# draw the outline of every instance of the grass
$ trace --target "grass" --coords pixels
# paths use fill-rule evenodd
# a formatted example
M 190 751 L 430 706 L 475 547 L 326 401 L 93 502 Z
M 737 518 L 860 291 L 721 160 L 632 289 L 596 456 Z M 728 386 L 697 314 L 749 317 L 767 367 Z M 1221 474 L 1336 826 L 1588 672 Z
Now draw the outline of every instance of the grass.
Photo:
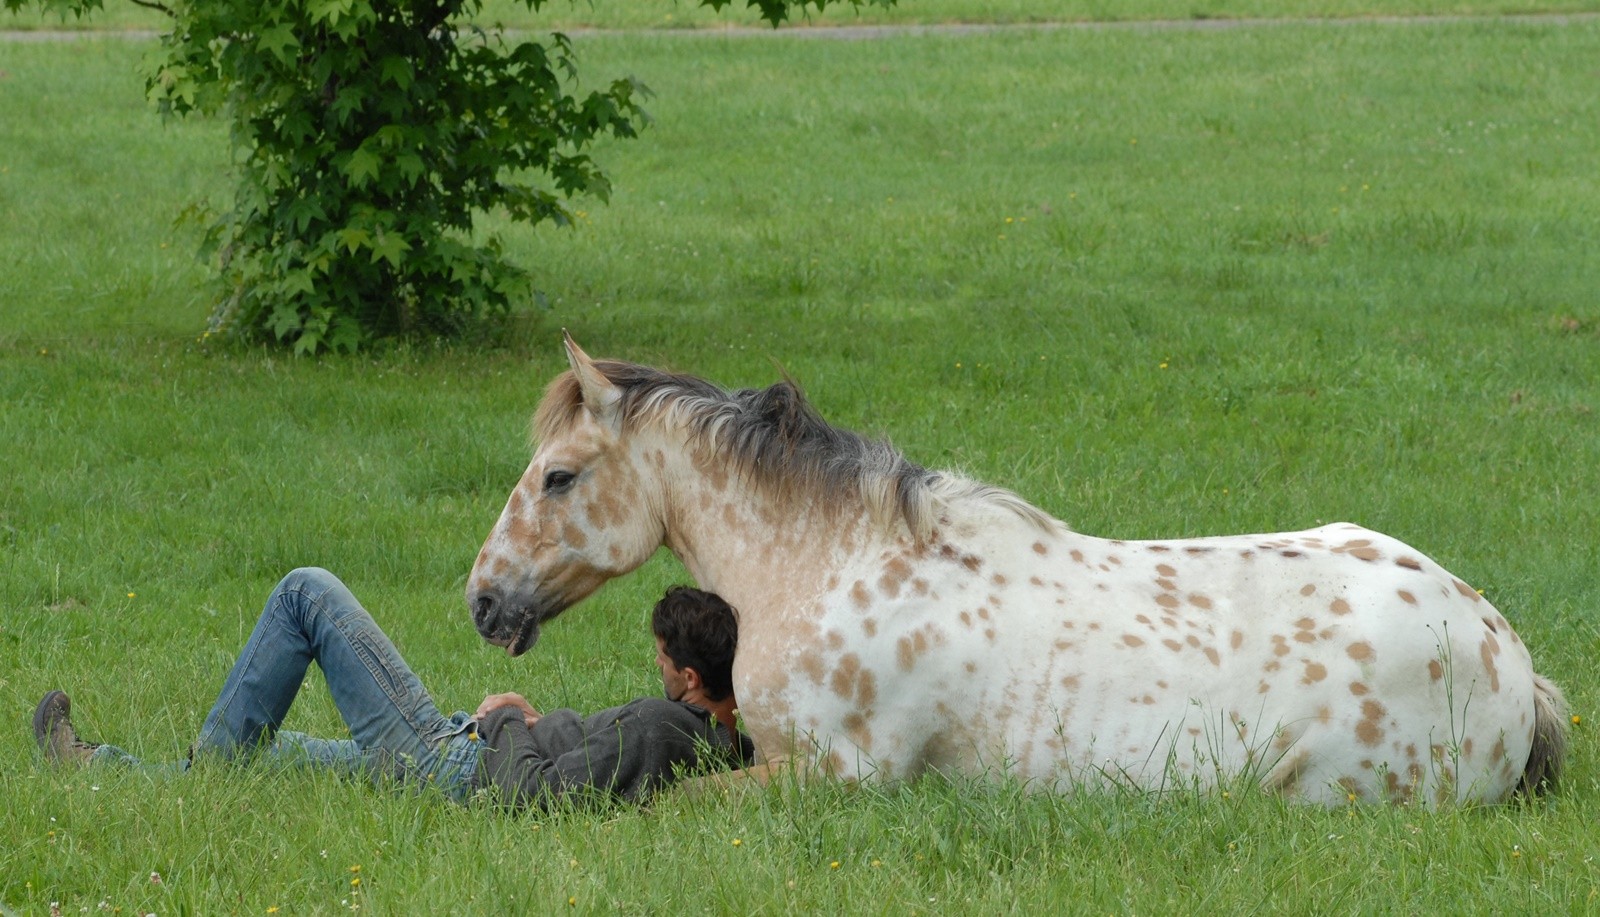
M 508 247 L 542 274 L 550 304 L 482 342 L 411 346 L 349 360 L 306 361 L 200 343 L 206 287 L 173 220 L 192 199 L 226 189 L 224 133 L 219 124 L 161 124 L 140 101 L 137 42 L 0 46 L 0 711 L 13 725 L 0 731 L 0 912 L 150 911 L 324 913 L 359 903 L 367 911 L 999 912 L 1482 912 L 1587 911 L 1600 893 L 1591 663 L 1597 654 L 1600 312 L 1589 265 L 1600 234 L 1592 73 L 1600 25 L 1483 24 L 1280 26 L 1215 32 L 1061 31 L 846 42 L 632 36 L 581 39 L 587 75 L 635 72 L 656 90 L 654 127 L 638 142 L 602 148 L 618 190 L 574 232 L 506 232 Z M 770 383 L 783 363 L 836 423 L 891 435 L 914 459 L 1013 487 L 1082 530 L 1121 538 L 1283 529 L 1349 518 L 1405 538 L 1488 592 L 1580 713 L 1567 788 L 1548 802 L 1486 810 L 1297 810 L 1255 793 L 1030 797 L 1005 784 L 793 788 L 700 804 L 674 795 L 645 810 L 516 819 L 318 776 L 207 770 L 166 782 L 111 772 L 60 774 L 39 767 L 23 722 L 45 689 L 69 688 L 88 732 L 154 757 L 176 756 L 191 738 L 269 588 L 287 568 L 312 562 L 338 571 L 375 612 L 448 710 L 512 688 L 546 705 L 591 708 L 654 691 L 644 611 L 680 570 L 662 558 L 552 624 L 536 652 L 512 661 L 477 640 L 459 598 L 467 568 L 526 458 L 526 416 L 558 362 L 562 325 L 592 353 L 665 364 L 736 386 Z M 332 734 L 338 717 L 315 683 L 296 706 L 294 726 Z
M 1474 16 L 1600 13 L 1600 0 L 1115 0 L 901 0 L 890 7 L 867 1 L 860 9 L 840 0 L 830 0 L 828 8 L 794 13 L 789 27 L 856 25 L 922 25 L 960 23 L 1026 24 L 1031 23 L 1175 21 L 1194 20 L 1356 18 L 1380 16 Z M 766 27 L 756 11 L 737 1 L 719 12 L 689 0 L 544 0 L 535 11 L 519 0 L 487 0 L 480 21 L 518 29 L 710 29 L 736 27 Z M 105 0 L 105 9 L 81 20 L 31 12 L 0 17 L 0 28 L 21 30 L 92 29 L 128 29 L 161 30 L 168 20 L 163 14 L 120 0 Z

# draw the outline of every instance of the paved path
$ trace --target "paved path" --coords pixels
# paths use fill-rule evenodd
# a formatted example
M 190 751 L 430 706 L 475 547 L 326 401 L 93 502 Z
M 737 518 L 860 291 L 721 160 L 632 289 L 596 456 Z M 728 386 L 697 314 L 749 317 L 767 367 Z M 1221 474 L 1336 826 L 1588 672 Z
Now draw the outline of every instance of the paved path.
M 1303 25 L 1340 26 L 1375 24 L 1407 26 L 1469 22 L 1501 22 L 1548 25 L 1560 25 L 1600 21 L 1600 12 L 1571 13 L 1399 16 L 1331 18 L 1263 18 L 1042 22 L 995 24 L 961 23 L 818 26 L 791 23 L 777 29 L 759 26 L 725 26 L 648 30 L 604 30 L 581 28 L 564 30 L 573 37 L 616 34 L 625 35 L 651 34 L 666 37 L 778 37 L 839 40 L 865 40 L 908 35 L 945 34 L 949 35 L 1062 30 L 1093 30 L 1210 31 Z M 112 38 L 150 41 L 161 33 L 145 30 L 88 30 L 34 30 L 0 31 L 0 41 L 27 43 Z

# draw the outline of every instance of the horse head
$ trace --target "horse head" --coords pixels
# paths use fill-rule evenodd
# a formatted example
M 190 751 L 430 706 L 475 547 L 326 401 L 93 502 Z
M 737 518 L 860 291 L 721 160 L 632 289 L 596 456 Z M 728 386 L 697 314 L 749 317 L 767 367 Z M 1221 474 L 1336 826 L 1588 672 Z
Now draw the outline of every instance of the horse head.
M 551 383 L 535 417 L 537 446 L 531 460 L 479 554 L 467 583 L 466 598 L 476 629 L 486 641 L 518 656 L 536 643 L 541 625 L 591 594 L 607 580 L 639 567 L 665 538 L 663 517 L 629 445 L 621 412 L 622 390 L 566 335 L 564 343 L 570 369 Z

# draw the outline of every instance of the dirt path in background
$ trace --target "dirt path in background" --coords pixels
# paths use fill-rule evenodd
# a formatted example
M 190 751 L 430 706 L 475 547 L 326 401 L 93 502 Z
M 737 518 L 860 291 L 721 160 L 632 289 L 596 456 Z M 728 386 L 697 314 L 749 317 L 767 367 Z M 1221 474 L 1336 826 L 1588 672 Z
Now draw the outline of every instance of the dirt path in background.
M 1335 18 L 1265 18 L 1043 22 L 998 24 L 990 23 L 961 23 L 820 26 L 789 24 L 777 29 L 757 27 L 716 27 L 700 29 L 652 30 L 654 34 L 782 36 L 840 40 L 868 40 L 890 36 L 928 34 L 979 34 L 1004 32 L 1067 30 L 1223 31 L 1237 29 L 1300 25 L 1337 26 L 1367 24 L 1418 25 L 1461 22 L 1514 22 L 1557 25 L 1600 20 L 1600 12 L 1482 15 L 1391 16 Z M 568 34 L 611 34 L 596 30 L 573 30 Z
M 1216 31 L 1298 25 L 1342 26 L 1371 24 L 1392 25 L 1420 25 L 1471 22 L 1498 22 L 1555 25 L 1600 21 L 1600 12 L 1577 13 L 1351 17 L 1347 18 L 1268 18 L 1045 22 L 997 24 L 984 23 L 901 24 L 822 26 L 789 23 L 779 28 L 743 26 L 639 30 L 609 30 L 576 28 L 565 31 L 570 36 L 648 34 L 692 38 L 715 37 L 782 37 L 835 40 L 869 40 L 897 36 L 931 34 L 952 35 L 1036 31 L 1083 30 Z M 145 41 L 159 37 L 159 32 L 144 30 L 21 30 L 0 32 L 0 42 L 45 42 L 111 38 Z

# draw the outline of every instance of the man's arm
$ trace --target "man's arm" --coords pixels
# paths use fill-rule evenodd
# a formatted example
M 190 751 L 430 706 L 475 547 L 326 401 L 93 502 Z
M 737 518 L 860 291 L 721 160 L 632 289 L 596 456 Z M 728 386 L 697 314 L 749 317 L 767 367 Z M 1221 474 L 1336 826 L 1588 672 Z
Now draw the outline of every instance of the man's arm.
M 681 784 L 682 790 L 692 798 L 702 798 L 714 795 L 726 795 L 735 790 L 751 786 L 766 787 L 774 780 L 790 774 L 796 782 L 805 782 L 811 774 L 810 768 L 800 767 L 790 758 L 781 758 L 735 770 L 711 773 L 685 780 Z
M 676 768 L 692 767 L 697 763 L 696 743 L 711 727 L 688 707 L 658 698 L 646 698 L 581 719 L 571 710 L 557 710 L 539 719 L 535 728 L 526 725 L 516 704 L 506 704 L 494 709 L 482 723 L 485 742 L 484 773 L 487 784 L 497 787 L 506 799 L 517 805 L 544 804 L 576 792 L 592 790 L 631 801 L 641 799 L 672 780 Z

